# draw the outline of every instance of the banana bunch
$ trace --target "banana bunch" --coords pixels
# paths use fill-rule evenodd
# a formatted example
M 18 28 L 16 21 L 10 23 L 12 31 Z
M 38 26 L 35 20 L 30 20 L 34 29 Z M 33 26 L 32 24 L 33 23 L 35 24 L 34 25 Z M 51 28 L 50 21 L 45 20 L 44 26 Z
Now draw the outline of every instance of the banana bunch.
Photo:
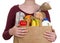
M 35 18 L 36 19 L 32 19 L 31 26 L 41 26 L 41 21 L 40 20 Z

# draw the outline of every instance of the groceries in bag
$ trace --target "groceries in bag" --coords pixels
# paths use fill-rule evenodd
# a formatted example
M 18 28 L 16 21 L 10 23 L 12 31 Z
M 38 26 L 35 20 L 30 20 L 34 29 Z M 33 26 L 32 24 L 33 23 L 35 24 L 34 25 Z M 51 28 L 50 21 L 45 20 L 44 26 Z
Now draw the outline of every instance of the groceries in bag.
M 43 23 L 42 21 L 42 26 L 51 26 L 51 22 L 49 22 L 48 18 L 44 18 Z
M 27 15 L 23 18 L 27 21 L 27 26 L 30 26 L 31 21 L 32 19 L 31 20 L 31 15 Z
M 51 7 L 48 2 L 44 2 L 40 7 L 40 8 L 42 11 L 46 11 L 51 9 Z

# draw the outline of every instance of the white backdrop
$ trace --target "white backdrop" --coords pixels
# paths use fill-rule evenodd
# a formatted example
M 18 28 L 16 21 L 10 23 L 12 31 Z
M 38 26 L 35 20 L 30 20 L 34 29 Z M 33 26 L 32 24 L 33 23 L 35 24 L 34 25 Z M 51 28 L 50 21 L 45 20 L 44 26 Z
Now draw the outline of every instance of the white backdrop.
M 7 18 L 8 14 L 9 11 L 11 7 L 18 4 L 21 4 L 25 1 L 23 0 L 0 0 L 0 43 L 13 43 L 13 37 L 9 40 L 5 40 L 2 38 L 2 34 L 5 28 Z M 60 32 L 59 34 L 60 30 L 60 8 L 59 10 L 60 6 L 59 3 L 60 5 L 60 0 L 36 0 L 36 3 L 40 5 L 44 2 L 49 2 L 52 8 L 49 12 L 50 14 L 51 19 L 54 30 L 55 29 L 57 36 L 57 38 L 55 42 L 52 43 L 60 43 Z

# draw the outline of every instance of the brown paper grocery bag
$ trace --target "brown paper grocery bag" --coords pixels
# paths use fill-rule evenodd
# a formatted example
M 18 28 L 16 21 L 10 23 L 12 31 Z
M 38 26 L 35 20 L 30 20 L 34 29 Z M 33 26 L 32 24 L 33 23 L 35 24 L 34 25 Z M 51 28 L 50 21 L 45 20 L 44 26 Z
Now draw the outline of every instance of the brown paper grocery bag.
M 41 27 L 26 27 L 29 31 L 27 35 L 23 38 L 15 37 L 14 35 L 14 43 L 52 43 L 50 42 L 45 38 L 43 37 L 43 33 L 46 31 L 52 31 L 51 27 L 49 26 L 45 26 Z

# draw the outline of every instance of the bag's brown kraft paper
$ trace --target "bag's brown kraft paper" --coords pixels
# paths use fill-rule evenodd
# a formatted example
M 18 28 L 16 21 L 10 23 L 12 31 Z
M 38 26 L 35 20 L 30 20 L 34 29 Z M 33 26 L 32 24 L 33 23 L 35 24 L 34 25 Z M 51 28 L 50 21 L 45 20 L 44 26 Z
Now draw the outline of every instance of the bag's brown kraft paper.
M 23 38 L 19 38 L 14 36 L 14 43 L 52 43 L 50 42 L 45 38 L 43 37 L 43 33 L 46 31 L 52 31 L 51 27 L 49 26 L 46 26 L 42 27 L 25 27 L 29 30 L 27 35 Z

